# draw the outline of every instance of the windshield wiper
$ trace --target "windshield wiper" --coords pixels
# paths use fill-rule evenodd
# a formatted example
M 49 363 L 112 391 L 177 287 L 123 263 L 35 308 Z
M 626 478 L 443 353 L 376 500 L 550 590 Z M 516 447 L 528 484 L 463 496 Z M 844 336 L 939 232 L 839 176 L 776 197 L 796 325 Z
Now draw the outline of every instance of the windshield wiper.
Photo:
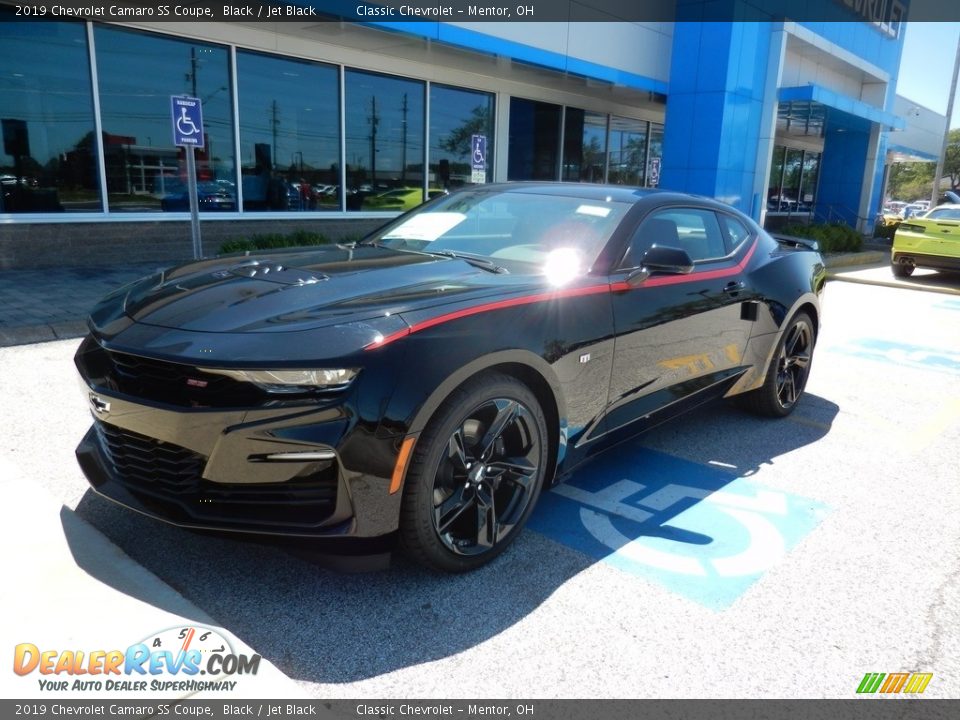
M 493 261 L 469 255 L 457 253 L 450 250 L 424 250 L 421 252 L 427 252 L 434 255 L 441 255 L 447 257 L 463 260 L 471 265 L 495 274 L 509 274 L 507 269 L 494 263 Z

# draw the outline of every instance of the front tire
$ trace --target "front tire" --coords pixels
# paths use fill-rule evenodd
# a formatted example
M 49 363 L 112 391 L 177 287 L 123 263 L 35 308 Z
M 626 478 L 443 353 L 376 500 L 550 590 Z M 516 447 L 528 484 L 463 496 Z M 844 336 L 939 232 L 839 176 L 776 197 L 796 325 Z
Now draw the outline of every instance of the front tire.
M 414 560 L 433 569 L 449 572 L 463 572 L 480 567 L 499 555 L 516 538 L 533 508 L 542 486 L 548 459 L 548 436 L 544 414 L 533 392 L 514 377 L 498 373 L 486 373 L 472 379 L 456 390 L 440 407 L 419 438 L 406 478 L 399 533 L 401 548 Z
M 812 318 L 805 312 L 799 312 L 793 318 L 784 331 L 777 345 L 763 384 L 760 388 L 740 396 L 740 404 L 749 411 L 760 416 L 782 418 L 790 414 L 795 408 L 804 390 L 809 374 L 816 337 Z

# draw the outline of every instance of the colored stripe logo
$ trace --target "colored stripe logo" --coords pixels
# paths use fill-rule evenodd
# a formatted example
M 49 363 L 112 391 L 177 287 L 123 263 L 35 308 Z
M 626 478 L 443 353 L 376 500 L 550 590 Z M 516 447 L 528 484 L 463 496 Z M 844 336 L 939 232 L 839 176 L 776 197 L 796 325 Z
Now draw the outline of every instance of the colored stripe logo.
M 882 694 L 922 694 L 933 677 L 932 673 L 905 673 L 866 673 L 857 689 L 857 694 L 873 694 L 878 692 Z

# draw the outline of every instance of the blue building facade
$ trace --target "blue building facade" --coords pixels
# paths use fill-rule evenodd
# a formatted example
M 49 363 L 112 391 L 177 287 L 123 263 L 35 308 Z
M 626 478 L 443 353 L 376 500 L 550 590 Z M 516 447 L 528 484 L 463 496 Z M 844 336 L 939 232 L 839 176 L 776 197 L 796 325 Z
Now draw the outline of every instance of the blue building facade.
M 851 0 L 819 0 L 829 22 L 791 21 L 785 9 L 758 10 L 746 0 L 683 1 L 670 22 L 455 22 L 255 23 L 213 22 L 181 24 L 82 21 L 0 22 L 0 76 L 8 81 L 0 102 L 6 130 L 23 141 L 6 142 L 0 160 L 0 267 L 61 262 L 62 248 L 82 232 L 103 238 L 103 254 L 124 248 L 130 258 L 172 258 L 185 251 L 185 155 L 170 139 L 169 96 L 184 93 L 203 100 L 206 144 L 197 157 L 204 225 L 209 238 L 249 235 L 270 223 L 271 231 L 321 225 L 332 237 L 358 234 L 437 192 L 475 183 L 514 180 L 557 180 L 662 187 L 715 197 L 770 225 L 794 220 L 843 221 L 867 234 L 883 201 L 884 168 L 895 158 L 935 158 L 938 116 L 923 109 L 924 134 L 911 132 L 921 112 L 895 95 L 905 25 L 878 23 L 858 16 Z M 483 163 L 470 162 L 471 138 L 483 137 Z M 10 13 L 8 0 L 0 0 L 0 21 Z M 92 260 L 98 259 L 95 242 L 83 246 Z M 328 2 L 311 2 L 321 13 Z

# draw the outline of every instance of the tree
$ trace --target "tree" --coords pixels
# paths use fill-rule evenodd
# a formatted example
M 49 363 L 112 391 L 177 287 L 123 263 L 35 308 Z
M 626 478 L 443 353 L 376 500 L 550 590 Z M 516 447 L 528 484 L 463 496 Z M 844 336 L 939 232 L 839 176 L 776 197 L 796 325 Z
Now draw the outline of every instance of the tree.
M 471 115 L 464 123 L 450 131 L 448 135 L 440 141 L 439 145 L 441 149 L 461 158 L 467 157 L 471 151 L 471 136 L 475 134 L 486 134 L 486 130 L 490 125 L 491 119 L 488 107 L 481 105 L 474 107 L 471 111 Z
M 960 128 L 950 129 L 944 162 L 944 175 L 949 176 L 952 190 L 956 191 L 960 186 Z
M 888 194 L 890 198 L 909 201 L 918 198 L 929 198 L 932 191 L 932 183 L 935 170 L 935 163 L 896 163 L 891 166 L 888 182 Z

